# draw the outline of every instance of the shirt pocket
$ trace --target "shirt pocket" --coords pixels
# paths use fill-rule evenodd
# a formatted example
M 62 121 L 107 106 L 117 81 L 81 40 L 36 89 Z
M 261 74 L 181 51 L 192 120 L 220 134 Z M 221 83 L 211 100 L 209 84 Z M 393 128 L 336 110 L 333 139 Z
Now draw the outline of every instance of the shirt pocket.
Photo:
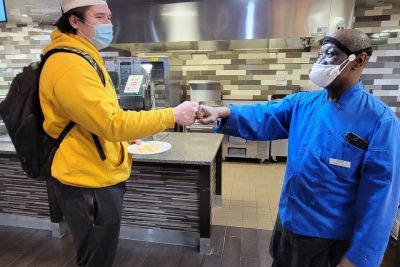
M 365 156 L 366 151 L 358 148 L 347 142 L 342 136 L 335 134 L 332 138 L 328 146 L 326 146 L 326 149 L 322 151 L 321 155 L 321 159 L 326 165 L 331 172 L 336 176 L 345 180 L 353 182 L 357 182 L 360 172 L 362 162 Z

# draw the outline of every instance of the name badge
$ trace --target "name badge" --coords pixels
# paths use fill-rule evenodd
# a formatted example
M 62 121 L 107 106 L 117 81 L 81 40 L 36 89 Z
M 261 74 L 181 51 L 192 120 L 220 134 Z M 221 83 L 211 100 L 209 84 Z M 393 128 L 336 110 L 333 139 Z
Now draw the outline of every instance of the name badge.
M 337 159 L 331 158 L 329 160 L 329 164 L 338 166 L 348 168 L 352 167 L 351 166 L 351 162 Z

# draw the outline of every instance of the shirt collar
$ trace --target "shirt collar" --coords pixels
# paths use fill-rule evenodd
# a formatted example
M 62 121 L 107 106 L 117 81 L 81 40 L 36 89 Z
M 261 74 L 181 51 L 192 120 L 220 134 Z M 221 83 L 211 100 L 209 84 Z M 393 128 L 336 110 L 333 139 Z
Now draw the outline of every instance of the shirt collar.
M 337 104 L 343 107 L 349 102 L 353 99 L 363 91 L 364 91 L 363 86 L 361 81 L 359 81 L 352 86 L 345 90 L 339 97 Z M 325 99 L 328 100 L 328 98 L 329 98 L 327 89 L 324 90 L 326 90 L 325 95 Z

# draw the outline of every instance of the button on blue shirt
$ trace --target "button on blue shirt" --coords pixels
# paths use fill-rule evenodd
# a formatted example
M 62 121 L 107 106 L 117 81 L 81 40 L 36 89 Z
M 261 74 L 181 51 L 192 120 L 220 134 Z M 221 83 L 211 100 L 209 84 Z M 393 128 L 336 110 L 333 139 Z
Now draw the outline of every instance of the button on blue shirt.
M 379 266 L 384 254 L 399 203 L 400 179 L 400 130 L 398 118 L 385 104 L 365 91 L 359 82 L 344 92 L 337 102 L 330 101 L 326 90 L 311 92 L 292 94 L 277 102 L 272 101 L 262 104 L 240 106 L 232 105 L 230 117 L 217 126 L 215 131 L 252 140 L 271 140 L 289 138 L 288 156 L 279 207 L 279 214 L 283 227 L 297 234 L 314 237 L 334 239 L 352 239 L 351 245 L 345 256 L 359 267 L 368 267 Z M 354 133 L 369 144 L 366 150 L 346 140 L 348 133 Z

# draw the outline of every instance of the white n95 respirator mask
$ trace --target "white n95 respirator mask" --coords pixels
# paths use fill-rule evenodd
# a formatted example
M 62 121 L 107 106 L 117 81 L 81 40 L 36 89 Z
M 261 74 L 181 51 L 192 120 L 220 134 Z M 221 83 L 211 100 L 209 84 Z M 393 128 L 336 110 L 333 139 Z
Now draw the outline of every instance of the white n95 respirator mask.
M 350 62 L 353 62 L 356 58 L 354 54 L 351 54 L 342 64 L 338 65 L 327 64 L 322 64 L 314 63 L 312 67 L 310 74 L 309 72 L 309 77 L 311 81 L 320 87 L 326 87 L 329 85 L 337 78 Z

